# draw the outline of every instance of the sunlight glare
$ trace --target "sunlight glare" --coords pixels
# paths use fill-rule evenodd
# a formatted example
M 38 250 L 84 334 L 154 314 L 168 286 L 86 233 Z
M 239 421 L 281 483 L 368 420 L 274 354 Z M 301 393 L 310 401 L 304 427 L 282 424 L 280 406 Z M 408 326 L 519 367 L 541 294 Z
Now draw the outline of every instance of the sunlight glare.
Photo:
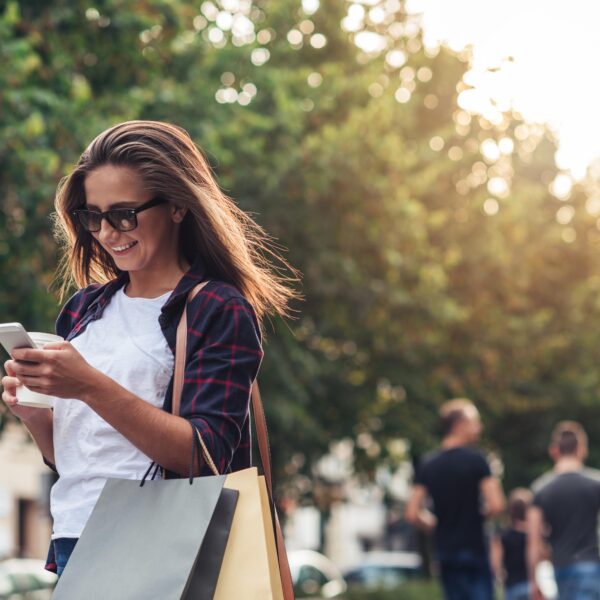
M 583 178 L 588 165 L 599 156 L 600 119 L 597 114 L 600 103 L 600 86 L 593 74 L 596 69 L 596 58 L 600 53 L 600 38 L 597 34 L 597 25 L 600 20 L 600 3 L 583 0 L 547 0 L 543 3 L 517 0 L 453 0 L 408 0 L 406 6 L 409 14 L 422 14 L 425 48 L 434 48 L 443 43 L 458 52 L 472 45 L 471 73 L 464 79 L 476 89 L 463 91 L 459 97 L 459 105 L 467 111 L 481 114 L 494 123 L 494 112 L 513 109 L 529 121 L 548 124 L 560 141 L 556 158 L 559 168 L 570 171 L 575 179 Z

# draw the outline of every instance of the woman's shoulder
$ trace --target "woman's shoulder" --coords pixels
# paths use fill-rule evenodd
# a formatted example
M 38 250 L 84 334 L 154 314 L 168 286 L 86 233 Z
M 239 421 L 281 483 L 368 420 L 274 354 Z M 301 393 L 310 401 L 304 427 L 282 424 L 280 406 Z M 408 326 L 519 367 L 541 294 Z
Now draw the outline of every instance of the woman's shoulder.
M 103 292 L 110 283 L 100 284 L 102 283 L 93 283 L 76 291 L 63 306 L 63 310 L 67 309 L 71 310 L 87 306 L 93 302 L 96 299 L 101 296 Z
M 236 301 L 245 304 L 250 304 L 239 289 L 230 283 L 220 280 L 214 279 L 210 279 L 197 295 L 196 298 L 202 298 L 206 301 L 208 299 L 212 300 L 217 305 L 224 305 L 232 301 Z
M 236 286 L 224 281 L 211 279 L 196 295 L 190 303 L 189 308 L 193 320 L 209 320 L 220 315 L 223 316 L 235 313 L 238 322 L 247 322 L 252 324 L 253 328 L 259 329 L 258 320 L 254 309 L 251 304 L 243 294 Z
M 104 291 L 109 284 L 93 283 L 76 291 L 66 302 L 63 306 L 56 321 L 56 330 L 59 335 L 65 336 L 65 332 L 69 332 L 76 323 L 81 320 L 92 303 L 101 296 Z

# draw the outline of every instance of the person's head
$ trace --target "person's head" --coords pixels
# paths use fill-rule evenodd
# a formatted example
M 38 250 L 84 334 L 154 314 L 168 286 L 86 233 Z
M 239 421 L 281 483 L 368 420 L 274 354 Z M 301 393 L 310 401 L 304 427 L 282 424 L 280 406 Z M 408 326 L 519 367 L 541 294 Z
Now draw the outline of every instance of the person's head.
M 464 399 L 455 399 L 447 402 L 442 405 L 439 411 L 441 433 L 443 438 L 451 436 L 459 438 L 467 444 L 476 443 L 479 439 L 483 428 L 478 410 L 470 400 Z
M 62 297 L 73 282 L 80 287 L 96 282 L 104 283 L 124 272 L 152 268 L 153 262 L 173 256 L 182 271 L 199 259 L 203 263 L 208 277 L 221 279 L 238 287 L 254 307 L 260 319 L 268 312 L 288 314 L 288 301 L 298 295 L 289 286 L 290 281 L 295 281 L 297 274 L 275 251 L 267 234 L 220 189 L 207 161 L 184 129 L 171 124 L 153 121 L 130 121 L 113 126 L 97 136 L 83 153 L 74 169 L 59 185 L 56 197 L 55 233 L 62 246 L 63 255 L 59 276 L 62 280 Z M 112 213 L 105 219 L 74 212 L 80 209 L 103 212 L 115 208 L 118 203 L 130 208 L 138 208 L 153 200 L 157 202 L 134 216 Z M 280 276 L 265 256 L 273 258 L 291 271 L 292 277 Z M 133 243 L 132 250 L 121 254 L 118 249 Z
M 583 461 L 587 457 L 588 447 L 588 442 L 586 432 L 580 424 L 574 421 L 562 421 L 557 424 L 552 433 L 549 449 L 550 456 L 555 462 L 566 457 L 573 458 Z
M 524 523 L 526 520 L 527 511 L 532 503 L 533 497 L 531 491 L 525 488 L 517 488 L 512 490 L 508 497 L 507 510 L 511 524 Z

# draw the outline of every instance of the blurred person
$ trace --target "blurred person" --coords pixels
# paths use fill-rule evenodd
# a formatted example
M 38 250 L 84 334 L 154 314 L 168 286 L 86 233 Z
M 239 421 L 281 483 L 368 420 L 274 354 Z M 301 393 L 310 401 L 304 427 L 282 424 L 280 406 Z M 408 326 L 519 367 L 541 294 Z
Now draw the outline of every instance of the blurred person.
M 444 404 L 440 410 L 440 421 L 442 432 L 441 448 L 427 455 L 417 470 L 414 485 L 407 506 L 405 516 L 410 523 L 426 531 L 435 532 L 436 550 L 444 592 L 447 600 L 489 600 L 494 597 L 492 576 L 484 530 L 484 520 L 502 513 L 505 505 L 504 495 L 499 481 L 492 474 L 489 464 L 482 452 L 476 447 L 482 431 L 482 424 L 478 410 L 471 401 L 464 399 L 455 399 Z M 425 507 L 429 496 L 433 503 L 433 513 Z M 483 498 L 485 507 L 480 507 Z
M 507 527 L 501 531 L 499 535 L 494 536 L 491 543 L 491 555 L 492 565 L 496 576 L 496 580 L 504 586 L 504 600 L 528 600 L 530 596 L 526 556 L 527 528 L 527 511 L 532 502 L 533 496 L 527 488 L 517 488 L 510 493 L 507 508 L 509 523 Z
M 528 538 L 527 553 L 529 577 L 533 596 L 536 600 L 543 598 L 535 580 L 536 567 L 544 557 L 545 537 L 547 533 L 560 600 L 600 600 L 600 558 L 598 544 L 598 516 L 600 509 L 600 471 L 584 467 L 588 452 L 588 442 L 586 433 L 580 424 L 572 421 L 564 421 L 557 424 L 552 434 L 548 453 L 554 462 L 554 469 L 539 478 L 531 485 L 534 493 L 533 505 L 528 511 Z
M 297 295 L 266 258 L 272 243 L 262 229 L 220 190 L 207 160 L 183 128 L 155 121 L 132 121 L 116 125 L 98 135 L 82 154 L 71 173 L 62 180 L 57 191 L 55 231 L 61 243 L 63 295 L 74 283 L 78 290 L 61 309 L 55 328 L 65 341 L 47 344 L 41 349 L 17 349 L 5 364 L 2 399 L 30 432 L 47 464 L 60 475 L 51 490 L 52 536 L 47 567 L 61 575 L 108 478 L 141 480 L 152 460 L 162 467 L 165 478 L 188 476 L 193 436 L 201 436 L 220 474 L 235 471 L 251 466 L 249 403 L 252 385 L 262 360 L 261 323 L 266 314 L 288 314 L 288 301 Z M 176 335 L 187 302 L 187 326 L 181 329 L 187 341 L 181 402 L 177 414 L 172 413 Z M 54 398 L 53 411 L 18 404 L 16 390 L 19 384 Z M 208 463 L 203 460 L 194 474 L 212 475 Z

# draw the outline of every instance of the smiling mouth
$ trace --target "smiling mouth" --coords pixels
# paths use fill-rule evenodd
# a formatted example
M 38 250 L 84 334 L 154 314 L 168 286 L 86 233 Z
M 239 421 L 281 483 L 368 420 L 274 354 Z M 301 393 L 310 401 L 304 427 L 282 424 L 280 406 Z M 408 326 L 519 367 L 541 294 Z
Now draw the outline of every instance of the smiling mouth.
M 139 242 L 135 241 L 130 244 L 114 247 L 110 247 L 111 251 L 117 254 L 122 254 L 126 252 L 135 246 Z

